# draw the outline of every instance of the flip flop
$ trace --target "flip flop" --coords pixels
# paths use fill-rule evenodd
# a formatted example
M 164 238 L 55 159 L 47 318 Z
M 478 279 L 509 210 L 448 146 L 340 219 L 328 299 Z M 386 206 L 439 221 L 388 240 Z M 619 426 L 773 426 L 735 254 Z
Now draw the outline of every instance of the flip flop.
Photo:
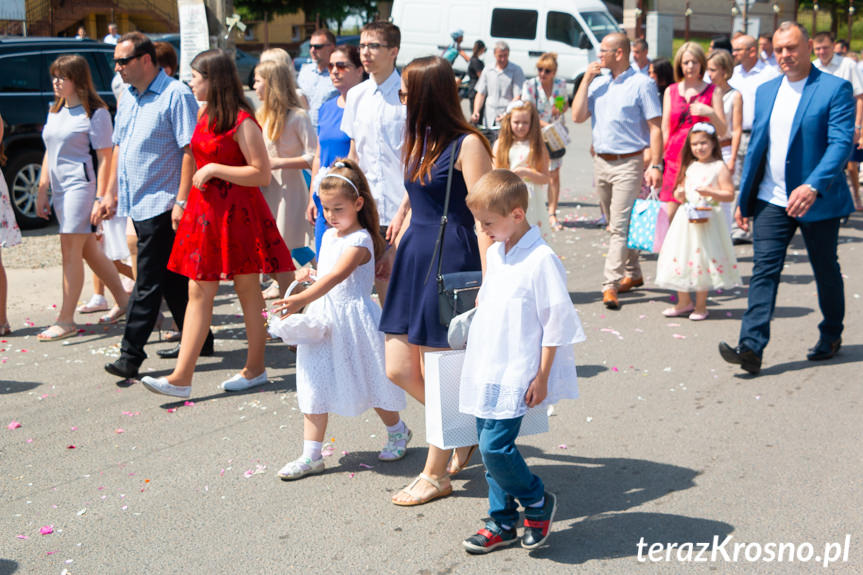
M 54 324 L 36 336 L 39 342 L 48 342 L 60 340 L 76 335 L 78 331 L 76 326 L 66 329 L 60 324 Z
M 115 305 L 108 314 L 101 316 L 98 321 L 99 324 L 108 325 L 117 323 L 124 317 L 126 313 L 125 309 Z
M 436 499 L 448 496 L 452 493 L 452 484 L 448 485 L 446 488 L 442 489 L 438 481 L 421 472 L 411 483 L 399 492 L 407 495 L 412 499 L 409 501 L 400 501 L 392 500 L 393 504 L 401 506 L 415 506 L 424 504 Z M 410 491 L 421 480 L 425 481 L 435 488 L 437 491 L 424 498 L 415 497 Z
M 470 447 L 464 460 L 457 463 L 452 467 L 448 469 L 448 475 L 453 476 L 465 469 L 468 465 L 473 455 L 478 448 L 478 445 L 475 444 Z M 457 449 L 455 449 L 452 456 L 451 461 L 455 460 L 455 456 L 457 455 Z

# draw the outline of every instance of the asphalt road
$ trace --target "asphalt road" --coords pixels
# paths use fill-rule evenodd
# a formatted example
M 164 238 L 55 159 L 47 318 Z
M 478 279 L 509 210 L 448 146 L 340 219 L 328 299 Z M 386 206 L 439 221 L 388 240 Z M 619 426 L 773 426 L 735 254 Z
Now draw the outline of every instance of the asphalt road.
M 591 186 L 588 129 L 578 126 L 563 168 L 563 211 L 566 229 L 550 236 L 569 273 L 569 287 L 589 338 L 577 346 L 581 399 L 558 404 L 548 433 L 525 438 L 520 445 L 531 466 L 559 496 L 559 509 L 549 546 L 531 553 L 515 546 L 481 558 L 467 555 L 459 543 L 479 527 L 488 507 L 482 466 L 475 463 L 454 480 L 455 495 L 419 508 L 397 508 L 389 497 L 419 472 L 424 461 L 422 408 L 412 401 L 403 416 L 417 434 L 406 459 L 385 465 L 375 459 L 386 432 L 372 412 L 353 419 L 332 416 L 328 436 L 333 446 L 325 474 L 291 483 L 279 482 L 274 473 L 300 452 L 302 424 L 295 397 L 294 356 L 284 345 L 268 345 L 269 384 L 250 393 L 224 394 L 217 386 L 243 364 L 244 339 L 239 306 L 228 283 L 219 290 L 215 318 L 217 355 L 200 360 L 190 402 L 175 403 L 147 392 L 140 384 L 121 385 L 101 368 L 117 354 L 122 327 L 83 326 L 83 334 L 64 343 L 38 343 L 34 335 L 52 320 L 60 297 L 60 268 L 9 270 L 10 316 L 16 333 L 0 344 L 0 574 L 229 573 L 737 573 L 863 573 L 863 459 L 859 442 L 863 434 L 862 252 L 863 216 L 857 214 L 840 232 L 840 256 L 846 279 L 847 315 L 843 349 L 832 361 L 816 364 L 805 361 L 806 349 L 816 342 L 819 318 L 812 275 L 799 234 L 790 250 L 762 376 L 751 378 L 721 361 L 715 348 L 720 340 L 735 341 L 747 296 L 745 287 L 712 295 L 709 321 L 668 320 L 660 314 L 671 294 L 651 286 L 656 256 L 645 257 L 646 286 L 623 297 L 620 311 L 606 311 L 599 299 L 607 234 L 590 222 L 600 214 Z M 164 374 L 174 365 L 151 354 L 143 373 Z M 736 248 L 745 282 L 751 270 L 751 246 Z M 167 347 L 153 338 L 148 350 Z

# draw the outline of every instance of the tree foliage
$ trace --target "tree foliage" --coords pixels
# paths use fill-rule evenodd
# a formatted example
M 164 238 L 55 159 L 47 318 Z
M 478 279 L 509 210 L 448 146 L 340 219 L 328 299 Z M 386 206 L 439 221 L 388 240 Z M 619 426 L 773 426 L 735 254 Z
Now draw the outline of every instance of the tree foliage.
M 308 22 L 314 22 L 319 16 L 321 23 L 340 30 L 342 23 L 350 16 L 354 15 L 359 16 L 364 23 L 373 19 L 377 10 L 377 0 L 234 0 L 235 7 L 244 19 L 255 20 L 263 20 L 266 14 L 269 19 L 278 14 L 296 13 L 302 9 Z

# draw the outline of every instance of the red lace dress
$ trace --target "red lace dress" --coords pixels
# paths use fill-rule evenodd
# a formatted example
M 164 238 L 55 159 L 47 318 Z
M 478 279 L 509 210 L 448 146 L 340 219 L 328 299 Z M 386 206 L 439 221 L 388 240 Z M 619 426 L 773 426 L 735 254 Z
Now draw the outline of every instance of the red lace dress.
M 242 274 L 281 272 L 295 270 L 290 252 L 280 235 L 270 210 L 259 188 L 236 185 L 214 177 L 208 181 L 203 190 L 192 187 L 184 213 L 177 230 L 168 269 L 192 279 L 203 281 L 218 281 Z M 210 163 L 237 166 L 247 165 L 246 160 L 234 136 L 240 124 L 247 119 L 256 120 L 248 113 L 240 109 L 236 124 L 227 132 L 216 134 L 209 129 L 207 115 L 201 115 L 191 141 L 192 152 L 198 169 Z

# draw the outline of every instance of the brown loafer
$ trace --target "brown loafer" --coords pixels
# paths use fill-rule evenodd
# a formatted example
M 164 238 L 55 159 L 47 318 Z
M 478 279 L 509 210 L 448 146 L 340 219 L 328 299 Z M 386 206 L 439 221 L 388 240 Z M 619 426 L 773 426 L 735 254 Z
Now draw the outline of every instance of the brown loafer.
M 616 290 L 612 289 L 608 289 L 603 292 L 603 303 L 607 309 L 619 309 L 619 303 Z
M 624 277 L 621 281 L 618 288 L 618 293 L 626 293 L 637 287 L 640 287 L 644 285 L 644 281 L 642 277 L 635 278 L 631 277 Z

